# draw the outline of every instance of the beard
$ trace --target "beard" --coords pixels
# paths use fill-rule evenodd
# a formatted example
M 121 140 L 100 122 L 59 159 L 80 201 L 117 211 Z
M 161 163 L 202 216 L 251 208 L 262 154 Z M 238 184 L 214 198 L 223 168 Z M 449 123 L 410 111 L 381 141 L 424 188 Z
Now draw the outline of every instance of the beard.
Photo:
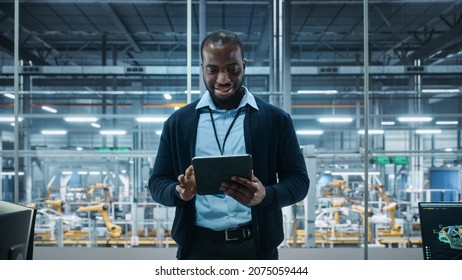
M 224 109 L 228 109 L 237 108 L 244 94 L 243 89 L 243 80 L 242 78 L 238 85 L 233 83 L 234 88 L 232 92 L 226 96 L 220 97 L 215 91 L 217 90 L 213 87 L 211 87 L 205 82 L 204 78 L 204 83 L 212 99 L 217 107 Z

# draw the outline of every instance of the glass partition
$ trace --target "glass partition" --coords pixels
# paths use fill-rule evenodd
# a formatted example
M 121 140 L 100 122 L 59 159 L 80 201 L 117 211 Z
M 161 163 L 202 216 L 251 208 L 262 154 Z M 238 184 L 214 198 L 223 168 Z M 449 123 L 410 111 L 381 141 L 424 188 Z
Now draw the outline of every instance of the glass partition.
M 368 4 L 369 56 L 368 150 L 365 145 L 364 32 L 363 1 L 279 1 L 256 0 L 221 3 L 217 1 L 197 1 L 193 2 L 192 39 L 192 101 L 201 97 L 202 81 L 200 70 L 199 45 L 204 34 L 222 28 L 233 30 L 242 37 L 247 61 L 245 84 L 255 95 L 291 113 L 311 179 L 310 193 L 304 201 L 284 209 L 285 240 L 280 247 L 297 248 L 362 247 L 365 241 L 365 228 L 369 232 L 367 244 L 380 247 L 421 247 L 417 205 L 418 201 L 460 201 L 460 176 L 461 46 L 458 35 L 462 8 L 458 1 L 372 1 Z M 36 245 L 69 246 L 85 244 L 89 246 L 176 246 L 169 234 L 175 210 L 154 203 L 146 187 L 159 141 L 163 122 L 173 112 L 187 103 L 187 42 L 186 1 L 135 1 L 126 3 L 119 1 L 19 1 L 19 142 L 18 202 L 39 208 Z M 2 200 L 14 201 L 14 129 L 12 125 L 14 86 L 14 3 L 0 0 L 0 47 L 1 137 L 2 177 L 0 192 Z

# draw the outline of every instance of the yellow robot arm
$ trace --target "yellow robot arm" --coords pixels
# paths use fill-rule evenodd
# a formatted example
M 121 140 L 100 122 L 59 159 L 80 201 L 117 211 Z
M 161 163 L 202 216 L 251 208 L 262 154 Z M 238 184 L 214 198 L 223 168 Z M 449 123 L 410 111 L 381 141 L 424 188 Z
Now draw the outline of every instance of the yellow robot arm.
M 111 222 L 109 216 L 107 212 L 107 206 L 104 204 L 100 204 L 96 205 L 92 205 L 79 207 L 77 211 L 80 212 L 84 212 L 97 211 L 101 213 L 105 225 L 111 238 L 117 238 L 121 236 L 122 232 L 122 228 L 119 226 Z
M 390 224 L 390 229 L 397 230 L 400 228 L 395 228 L 395 212 L 397 208 L 397 203 L 395 202 L 393 202 L 389 204 L 388 205 L 383 207 L 382 210 L 387 211 L 389 212 Z
M 64 204 L 63 201 L 59 200 L 46 200 L 43 202 L 47 205 L 50 205 L 54 207 L 54 208 L 58 213 L 62 213 L 62 209 Z

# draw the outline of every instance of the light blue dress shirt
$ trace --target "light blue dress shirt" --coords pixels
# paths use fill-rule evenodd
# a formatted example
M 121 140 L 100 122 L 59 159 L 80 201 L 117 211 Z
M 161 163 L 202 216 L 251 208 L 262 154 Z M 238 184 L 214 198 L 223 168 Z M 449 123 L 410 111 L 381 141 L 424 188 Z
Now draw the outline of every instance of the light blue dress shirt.
M 212 122 L 208 108 L 211 109 L 214 120 L 218 138 L 224 155 L 242 154 L 246 153 L 244 134 L 244 119 L 246 111 L 244 107 L 248 105 L 258 110 L 254 97 L 244 86 L 245 94 L 237 109 L 228 110 L 220 109 L 215 106 L 209 92 L 205 93 L 197 105 L 195 110 L 201 110 L 201 114 L 199 119 L 196 143 L 196 156 L 205 156 L 220 155 L 220 150 L 215 137 Z M 237 227 L 251 221 L 251 212 L 250 207 L 245 206 L 228 196 L 222 195 L 196 195 L 196 225 L 215 230 L 220 230 Z M 226 134 L 234 118 L 239 110 L 239 108 L 242 108 L 238 117 L 235 122 L 223 148 L 223 143 Z

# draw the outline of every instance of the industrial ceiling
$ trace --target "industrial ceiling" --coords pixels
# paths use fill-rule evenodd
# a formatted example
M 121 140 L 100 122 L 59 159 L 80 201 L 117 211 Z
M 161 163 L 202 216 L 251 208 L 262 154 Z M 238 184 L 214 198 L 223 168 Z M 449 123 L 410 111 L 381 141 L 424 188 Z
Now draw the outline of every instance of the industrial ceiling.
M 24 150 L 36 147 L 61 148 L 81 146 L 90 148 L 109 146 L 127 146 L 134 150 L 155 150 L 157 142 L 154 132 L 161 129 L 161 123 L 149 125 L 136 123 L 135 118 L 141 116 L 167 117 L 175 108 L 186 104 L 187 64 L 187 1 L 147 1 L 31 0 L 19 2 L 19 47 L 21 83 L 20 98 L 21 131 L 28 139 Z M 200 38 L 205 34 L 221 28 L 233 30 L 242 36 L 248 61 L 246 84 L 252 92 L 279 106 L 284 107 L 284 83 L 290 82 L 290 109 L 297 129 L 322 128 L 325 132 L 322 137 L 300 137 L 301 145 L 311 144 L 321 149 L 357 149 L 361 144 L 356 132 L 363 127 L 364 17 L 363 1 L 349 0 L 296 1 L 255 0 L 251 1 L 192 1 L 191 38 L 192 91 L 200 88 L 199 53 Z M 383 1 L 370 0 L 368 10 L 371 127 L 378 128 L 383 121 L 394 120 L 399 115 L 412 113 L 430 115 L 435 120 L 457 120 L 461 118 L 462 28 L 462 1 L 393 0 Z M 13 91 L 14 2 L 0 0 L 0 88 L 5 94 Z M 356 120 L 348 125 L 323 127 L 316 119 L 322 115 L 352 115 Z M 71 115 L 94 116 L 101 127 L 67 123 L 62 118 Z M 98 130 L 105 129 L 127 129 L 126 136 L 109 140 L 99 135 Z M 70 132 L 61 139 L 40 135 L 42 129 L 65 129 Z M 7 97 L 0 97 L 2 115 L 11 115 L 13 101 Z M 285 81 L 279 70 L 281 61 L 290 61 L 290 81 Z M 456 134 L 456 146 L 460 146 L 459 124 L 445 128 Z M 395 126 L 386 128 L 391 131 L 414 128 L 397 122 Z M 43 110 L 42 105 L 58 109 L 54 114 Z M 386 149 L 381 139 L 374 148 Z M 170 93 L 173 99 L 165 100 L 163 93 Z M 6 123 L 4 131 L 13 130 Z M 141 134 L 146 141 L 137 140 Z M 192 94 L 194 100 L 200 94 Z
M 102 65 L 102 52 L 115 49 L 117 53 L 116 62 L 112 62 L 112 55 L 107 56 L 106 65 L 143 66 L 162 65 L 160 66 L 186 65 L 186 52 L 187 16 L 186 1 L 89 1 L 33 0 L 20 2 L 21 58 L 35 65 Z M 455 65 L 460 59 L 457 54 L 460 50 L 461 18 L 461 1 L 427 1 L 423 0 L 397 1 L 373 1 L 369 2 L 369 36 L 372 65 L 412 65 L 414 60 L 421 59 L 425 65 Z M 324 1 L 290 1 L 290 39 L 292 64 L 302 66 L 361 65 L 363 46 L 363 1 Z M 274 33 L 269 25 L 273 17 L 273 0 L 247 1 L 206 1 L 206 33 L 221 28 L 233 30 L 241 35 L 246 47 L 247 57 L 254 66 L 268 65 L 270 40 Z M 13 1 L 0 1 L 1 38 L 2 60 L 8 62 L 13 50 Z M 198 54 L 199 36 L 199 1 L 192 1 L 192 37 L 194 52 Z M 193 65 L 199 65 L 196 54 L 193 58 Z

